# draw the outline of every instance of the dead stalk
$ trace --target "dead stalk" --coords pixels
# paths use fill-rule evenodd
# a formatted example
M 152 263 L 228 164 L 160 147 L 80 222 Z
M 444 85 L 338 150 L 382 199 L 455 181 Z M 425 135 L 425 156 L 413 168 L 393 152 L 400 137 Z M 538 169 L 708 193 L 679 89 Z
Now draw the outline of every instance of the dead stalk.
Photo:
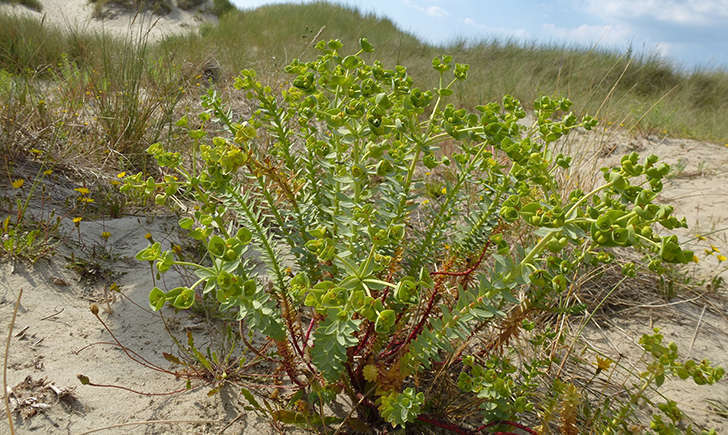
M 15 434 L 9 402 L 9 391 L 7 385 L 7 370 L 9 351 L 13 328 L 15 323 L 17 313 L 20 303 L 21 298 L 24 290 L 21 287 L 14 308 L 13 313 L 9 327 L 4 356 L 3 371 L 3 395 L 7 418 L 11 435 Z
M 97 432 L 118 428 L 128 426 L 139 425 L 162 424 L 201 424 L 220 423 L 216 420 L 148 420 L 146 421 L 141 421 L 122 423 L 103 427 L 94 429 L 84 432 L 78 435 L 85 435 Z

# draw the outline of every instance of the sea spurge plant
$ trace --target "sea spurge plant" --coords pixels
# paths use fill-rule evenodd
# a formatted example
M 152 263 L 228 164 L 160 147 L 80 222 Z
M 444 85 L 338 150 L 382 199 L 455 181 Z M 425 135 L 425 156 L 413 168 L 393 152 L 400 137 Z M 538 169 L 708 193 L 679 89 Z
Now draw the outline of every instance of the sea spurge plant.
M 364 56 L 374 48 L 363 38 L 359 52 L 344 56 L 341 41 L 318 42 L 319 57 L 309 63 L 296 59 L 285 68 L 293 81 L 279 93 L 259 81 L 254 70 L 243 70 L 234 85 L 255 109 L 249 117 L 240 120 L 212 89 L 203 99 L 204 112 L 197 117 L 202 128 L 192 129 L 186 116 L 177 125 L 187 131 L 194 146 L 190 160 L 155 143 L 148 149 L 163 170 L 162 179 L 143 178 L 141 174 L 125 177 L 123 188 L 174 206 L 186 204 L 179 226 L 208 248 L 201 263 L 183 261 L 156 243 L 139 253 L 140 260 L 153 262 L 159 274 L 176 265 L 193 270 L 199 279 L 187 288 L 151 291 L 150 304 L 156 311 L 166 304 L 185 309 L 196 302 L 192 296 L 214 298 L 221 308 L 274 342 L 278 361 L 301 400 L 316 396 L 308 406 L 297 406 L 291 421 L 315 424 L 337 421 L 308 415 L 341 392 L 350 396 L 361 420 L 373 425 L 405 425 L 416 420 L 432 422 L 426 391 L 413 383 L 438 363 L 457 361 L 468 353 L 460 387 L 487 402 L 486 418 L 512 419 L 531 408 L 508 359 L 494 359 L 538 312 L 553 310 L 581 267 L 612 260 L 609 247 L 635 247 L 656 272 L 665 264 L 691 262 L 694 253 L 682 249 L 674 236 L 662 236 L 657 227 L 672 229 L 686 224 L 672 215 L 672 207 L 653 203 L 670 168 L 652 156 L 627 155 L 618 167 L 604 169 L 604 182 L 589 192 L 565 191 L 554 174 L 569 168 L 571 158 L 554 152 L 554 143 L 575 129 L 591 129 L 597 121 L 572 114 L 569 100 L 541 97 L 534 104 L 535 123 L 526 125 L 526 109 L 512 96 L 468 110 L 447 102 L 458 81 L 467 79 L 468 68 L 445 56 L 432 60 L 440 81 L 434 89 L 421 90 L 402 65 L 389 68 Z M 427 198 L 426 177 L 437 177 L 442 184 L 436 195 Z M 476 331 L 488 338 L 486 348 L 472 349 L 468 344 Z M 227 134 L 210 137 L 207 132 L 212 123 L 225 127 Z M 446 142 L 453 151 L 446 156 L 439 147 Z

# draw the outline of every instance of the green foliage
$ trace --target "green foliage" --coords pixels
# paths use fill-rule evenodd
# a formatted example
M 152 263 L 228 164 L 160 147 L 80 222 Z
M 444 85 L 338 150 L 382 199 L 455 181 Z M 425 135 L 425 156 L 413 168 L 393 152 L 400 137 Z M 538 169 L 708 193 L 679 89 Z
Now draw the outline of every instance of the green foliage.
M 30 183 L 26 183 L 24 179 L 11 177 L 11 197 L 2 197 L 0 200 L 9 204 L 8 210 L 15 216 L 7 215 L 0 223 L 0 259 L 21 260 L 34 263 L 40 259 L 52 256 L 55 251 L 60 223 L 60 217 L 55 217 L 55 210 L 47 216 L 35 218 L 27 212 L 31 200 L 37 200 L 39 195 L 41 204 L 45 199 L 45 189 L 40 187 L 46 177 L 51 174 L 53 170 L 47 170 L 44 162 L 39 165 L 39 169 Z M 42 154 L 41 150 L 33 149 L 35 158 L 39 158 Z
M 612 433 L 620 427 L 625 428 L 625 423 L 630 413 L 638 404 L 640 400 L 650 400 L 645 396 L 645 391 L 652 386 L 659 388 L 669 375 L 683 380 L 691 378 L 696 385 L 711 385 L 719 381 L 725 375 L 725 370 L 721 367 L 713 367 L 708 360 L 704 360 L 699 363 L 691 359 L 683 362 L 678 360 L 678 349 L 676 343 L 663 344 L 663 336 L 656 327 L 652 335 L 645 334 L 641 337 L 639 342 L 646 354 L 651 355 L 651 360 L 640 375 L 641 382 L 632 393 L 629 401 L 624 403 L 619 412 L 609 423 L 605 429 L 608 433 Z M 696 433 L 715 433 L 715 431 L 704 431 L 698 432 L 690 425 L 686 424 L 684 413 L 678 408 L 677 403 L 671 400 L 665 402 L 653 404 L 655 411 L 661 411 L 653 414 L 650 429 L 659 434 Z M 666 422 L 664 417 L 669 418 Z
M 275 342 L 282 367 L 309 410 L 319 388 L 345 390 L 368 424 L 402 426 L 416 422 L 431 398 L 413 386 L 415 379 L 430 373 L 433 363 L 443 363 L 461 354 L 476 331 L 491 330 L 496 338 L 488 350 L 500 351 L 522 330 L 533 330 L 532 315 L 557 310 L 573 278 L 589 266 L 611 261 L 612 247 L 634 248 L 657 273 L 668 263 L 688 263 L 694 254 L 681 248 L 675 236 L 664 236 L 654 229 L 685 227 L 685 221 L 672 216 L 672 208 L 653 203 L 670 168 L 652 156 L 642 159 L 635 153 L 624 157 L 619 166 L 603 169 L 604 181 L 591 192 L 565 191 L 554 174 L 569 168 L 570 159 L 554 151 L 554 143 L 575 129 L 595 127 L 596 121 L 588 116 L 576 118 L 567 99 L 540 97 L 534 103 L 535 123 L 524 126 L 525 110 L 512 96 L 468 110 L 447 102 L 471 72 L 448 56 L 436 57 L 431 64 L 439 78 L 436 88 L 419 90 L 405 67 L 386 68 L 380 61 L 366 61 L 372 45 L 364 38 L 357 53 L 344 55 L 341 40 L 317 42 L 318 58 L 307 63 L 295 58 L 285 69 L 293 78 L 279 93 L 259 81 L 253 70 L 243 70 L 234 85 L 254 108 L 248 118 L 237 119 L 213 88 L 208 91 L 194 129 L 188 116 L 178 122 L 195 146 L 189 158 L 155 143 L 147 149 L 164 171 L 159 180 L 139 174 L 124 178 L 123 191 L 154 198 L 158 204 L 192 203 L 195 209 L 180 220 L 180 227 L 208 247 L 204 263 L 183 262 L 156 242 L 139 253 L 139 260 L 152 262 L 161 274 L 174 265 L 193 270 L 199 279 L 187 289 L 152 290 L 149 303 L 156 311 L 168 303 L 180 309 L 195 303 L 188 292 L 214 296 L 222 311 L 229 311 Z M 530 395 L 543 367 L 554 361 L 532 361 L 519 371 L 505 359 L 465 356 L 466 369 L 460 377 L 460 388 L 482 400 L 487 419 L 513 418 L 531 409 Z M 445 181 L 438 198 L 426 198 L 425 171 L 439 171 Z M 711 381 L 721 376 L 711 368 L 679 367 Z M 285 414 L 294 424 L 314 420 L 314 414 Z M 255 253 L 266 274 L 257 274 L 248 254 Z M 454 144 L 452 153 L 444 156 L 440 144 Z M 306 334 L 300 318 L 311 319 Z M 314 426 L 327 422 L 322 413 Z M 657 342 L 651 351 L 661 352 Z
M 131 11 L 150 11 L 159 15 L 165 15 L 171 12 L 173 8 L 173 5 L 170 0 L 89 0 L 89 3 L 94 4 L 94 16 L 97 18 L 102 18 L 105 14 L 105 8 L 107 8 L 111 5 Z
M 227 13 L 235 10 L 235 7 L 231 4 L 229 0 L 213 0 L 213 5 L 211 11 L 213 14 L 219 17 Z
M 392 392 L 381 397 L 379 408 L 383 418 L 395 427 L 400 426 L 405 426 L 408 422 L 412 422 L 421 412 L 422 405 L 424 404 L 424 393 L 420 392 L 416 392 L 413 388 L 407 388 L 402 392 Z
M 493 357 L 483 366 L 477 364 L 471 355 L 463 359 L 465 368 L 458 377 L 458 386 L 461 390 L 475 394 L 477 398 L 484 399 L 482 406 L 484 422 L 511 420 L 523 413 L 534 410 L 533 395 L 537 385 L 534 381 L 542 373 L 537 364 L 520 371 L 505 358 Z

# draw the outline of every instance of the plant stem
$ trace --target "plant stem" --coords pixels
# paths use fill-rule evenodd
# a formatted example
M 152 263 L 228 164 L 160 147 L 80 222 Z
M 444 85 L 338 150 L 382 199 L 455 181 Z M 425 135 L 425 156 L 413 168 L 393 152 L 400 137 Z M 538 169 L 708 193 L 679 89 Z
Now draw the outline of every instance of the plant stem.
M 3 371 L 3 395 L 5 408 L 11 435 L 15 434 L 9 402 L 9 392 L 7 386 L 7 370 L 9 351 L 13 328 L 23 292 L 23 289 L 21 288 L 17 297 L 9 327 L 4 356 Z

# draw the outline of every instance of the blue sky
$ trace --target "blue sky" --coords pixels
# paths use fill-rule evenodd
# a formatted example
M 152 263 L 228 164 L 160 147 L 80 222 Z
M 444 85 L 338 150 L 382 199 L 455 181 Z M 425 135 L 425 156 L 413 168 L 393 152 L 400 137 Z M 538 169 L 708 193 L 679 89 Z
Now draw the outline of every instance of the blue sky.
M 728 70 L 728 0 L 500 0 L 336 0 L 337 3 L 355 6 L 366 12 L 372 11 L 393 20 L 399 27 L 433 43 L 447 42 L 456 38 L 477 39 L 505 38 L 536 42 L 577 44 L 588 47 L 594 45 L 623 51 L 631 46 L 635 52 L 656 53 L 680 67 L 691 69 L 696 67 Z M 230 0 L 240 8 L 251 8 L 266 4 L 284 2 L 280 0 Z

